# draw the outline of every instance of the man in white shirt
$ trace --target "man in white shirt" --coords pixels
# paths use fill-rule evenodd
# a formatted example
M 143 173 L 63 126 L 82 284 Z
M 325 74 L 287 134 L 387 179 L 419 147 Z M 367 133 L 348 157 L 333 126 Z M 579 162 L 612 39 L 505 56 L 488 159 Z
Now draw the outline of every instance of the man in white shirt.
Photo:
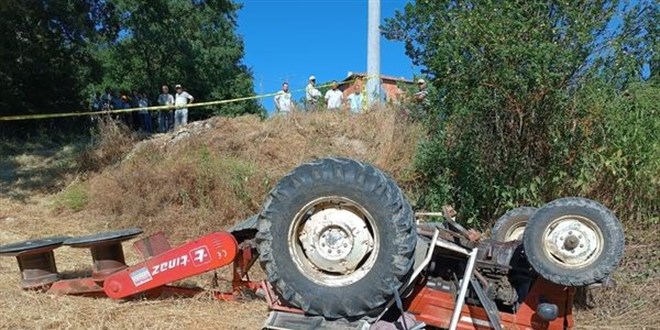
M 282 90 L 278 92 L 278 94 L 274 97 L 274 101 L 277 112 L 277 114 L 282 114 L 286 115 L 286 114 L 290 113 L 292 105 L 291 97 L 291 93 L 289 92 L 289 88 L 288 83 L 282 83 Z
M 158 128 L 161 133 L 166 132 L 171 124 L 172 120 L 172 110 L 160 110 L 158 113 Z M 169 87 L 165 85 L 161 88 L 162 92 L 158 98 L 158 104 L 162 106 L 169 106 L 174 105 L 174 98 L 169 92 Z
M 175 87 L 176 92 L 175 99 L 175 105 L 177 108 L 175 112 L 175 128 L 181 125 L 186 125 L 188 117 L 188 109 L 182 107 L 188 104 L 191 104 L 194 100 L 193 96 L 183 90 L 181 85 L 177 84 Z
M 305 98 L 307 111 L 313 111 L 317 109 L 318 100 L 322 95 L 320 91 L 315 87 L 316 80 L 313 75 L 309 77 L 309 82 L 306 88 L 306 94 Z
M 349 104 L 351 114 L 352 113 L 359 113 L 362 111 L 363 97 L 361 93 L 361 88 L 358 87 L 360 86 L 356 86 L 354 92 L 349 95 L 347 99 Z
M 343 94 L 338 88 L 336 81 L 332 81 L 332 89 L 327 91 L 325 95 L 325 98 L 327 105 L 328 110 L 338 110 L 341 108 L 343 100 Z

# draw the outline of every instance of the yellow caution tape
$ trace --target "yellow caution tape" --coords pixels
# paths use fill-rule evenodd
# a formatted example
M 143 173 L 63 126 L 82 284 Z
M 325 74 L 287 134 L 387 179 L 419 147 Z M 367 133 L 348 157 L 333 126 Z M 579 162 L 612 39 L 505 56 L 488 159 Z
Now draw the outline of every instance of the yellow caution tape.
M 39 114 L 21 115 L 0 116 L 0 121 L 10 121 L 36 119 L 43 119 L 69 117 L 82 116 L 87 116 L 134 112 L 137 111 L 163 111 L 198 107 L 202 107 L 237 102 L 274 96 L 279 94 L 279 90 L 278 92 L 224 100 L 220 100 L 196 103 L 179 106 L 170 105 L 162 106 L 155 106 L 135 108 L 117 109 L 98 111 L 72 112 L 64 113 Z M 366 77 L 340 82 L 342 83 L 351 82 L 362 79 L 368 79 L 374 76 L 364 76 Z M 332 82 L 324 85 L 315 86 L 319 88 L 332 86 Z M 305 88 L 296 89 L 292 91 L 295 92 L 305 91 Z

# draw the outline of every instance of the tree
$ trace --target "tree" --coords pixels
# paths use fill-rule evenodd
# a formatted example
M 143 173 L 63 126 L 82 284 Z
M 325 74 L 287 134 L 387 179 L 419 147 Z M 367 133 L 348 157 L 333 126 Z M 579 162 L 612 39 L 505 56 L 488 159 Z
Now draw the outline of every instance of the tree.
M 240 62 L 245 54 L 242 39 L 235 34 L 238 5 L 228 0 L 185 1 L 165 0 L 151 1 L 147 3 L 125 0 L 110 0 L 116 8 L 115 14 L 120 20 L 121 32 L 116 39 L 111 41 L 99 51 L 99 57 L 103 58 L 105 74 L 104 84 L 127 89 L 141 89 L 155 95 L 163 84 L 181 84 L 191 92 L 198 101 L 236 98 L 253 95 L 252 88 L 252 72 Z M 235 115 L 245 113 L 262 113 L 261 109 L 255 100 L 217 106 L 213 110 L 216 114 Z M 196 111 L 197 116 L 207 117 L 212 112 L 207 109 Z
M 141 89 L 155 97 L 161 85 L 179 83 L 187 87 L 198 101 L 236 98 L 252 95 L 252 73 L 241 61 L 244 54 L 243 41 L 235 34 L 238 5 L 229 0 L 200 0 L 190 1 L 158 0 L 143 2 L 124 0 L 79 0 L 33 1 L 8 0 L 0 2 L 0 18 L 4 25 L 0 33 L 0 53 L 2 60 L 0 75 L 0 87 L 6 96 L 0 99 L 0 115 L 67 112 L 85 110 L 92 93 L 104 90 L 106 86 L 123 90 Z M 191 117 L 206 117 L 213 113 L 228 115 L 264 112 L 255 100 L 219 105 L 212 109 L 192 110 Z M 45 121 L 3 122 L 2 134 L 8 134 L 37 126 Z M 54 127 L 76 129 L 80 121 L 87 121 L 85 117 L 77 119 L 62 119 Z
M 596 78 L 607 80 L 621 90 L 632 82 L 646 79 L 643 67 L 657 68 L 657 6 L 651 1 L 639 1 L 632 4 L 616 1 L 417 1 L 386 21 L 383 31 L 387 38 L 405 42 L 407 55 L 431 78 L 436 91 L 432 96 L 433 110 L 428 125 L 430 138 L 422 144 L 416 162 L 422 177 L 420 206 L 437 208 L 448 201 L 456 203 L 468 218 L 491 218 L 505 207 L 521 204 L 531 204 L 553 198 L 562 189 L 564 181 L 553 182 L 558 172 L 573 173 L 574 154 L 565 150 L 566 141 L 582 141 L 580 136 L 571 135 L 577 130 L 564 131 L 566 121 L 576 123 L 575 93 Z
M 5 96 L 0 99 L 0 115 L 12 114 L 65 112 L 81 108 L 81 101 L 85 99 L 82 92 L 88 83 L 93 82 L 98 75 L 99 65 L 91 55 L 92 45 L 105 35 L 111 34 L 116 27 L 108 15 L 109 7 L 102 2 L 92 0 L 76 1 L 72 0 L 50 1 L 28 1 L 9 0 L 0 2 L 0 19 L 3 23 L 3 27 L 0 31 L 0 48 L 2 59 L 2 65 L 0 75 L 0 88 Z

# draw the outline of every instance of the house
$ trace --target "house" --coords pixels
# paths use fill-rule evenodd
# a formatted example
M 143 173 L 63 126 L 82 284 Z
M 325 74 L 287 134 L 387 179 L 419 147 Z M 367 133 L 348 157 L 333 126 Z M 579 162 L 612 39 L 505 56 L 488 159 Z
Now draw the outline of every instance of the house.
M 384 98 L 386 102 L 394 102 L 402 96 L 405 92 L 400 87 L 402 84 L 414 86 L 414 81 L 401 77 L 396 77 L 384 75 L 381 75 L 381 90 L 383 93 Z M 366 81 L 367 73 L 362 73 L 348 72 L 347 78 L 337 83 L 339 84 L 338 88 L 343 92 L 344 98 L 347 98 L 350 94 L 354 92 L 356 88 L 363 90 L 366 85 Z

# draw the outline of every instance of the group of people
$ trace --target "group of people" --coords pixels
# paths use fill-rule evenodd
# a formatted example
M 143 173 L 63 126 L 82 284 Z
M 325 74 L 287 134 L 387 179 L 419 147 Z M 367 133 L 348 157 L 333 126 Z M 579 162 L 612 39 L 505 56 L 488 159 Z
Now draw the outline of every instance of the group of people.
M 309 77 L 309 81 L 305 89 L 305 107 L 306 111 L 314 111 L 319 110 L 322 104 L 320 99 L 323 97 L 327 109 L 331 111 L 336 111 L 346 109 L 351 113 L 361 113 L 364 106 L 364 101 L 361 84 L 357 83 L 352 86 L 353 90 L 344 100 L 344 93 L 340 90 L 336 81 L 331 82 L 331 88 L 323 95 L 316 87 L 316 79 L 313 75 Z M 293 102 L 288 83 L 284 82 L 282 85 L 282 90 L 277 93 L 274 98 L 275 108 L 278 114 L 289 114 L 293 109 Z M 420 78 L 417 82 L 418 90 L 413 96 L 414 100 L 421 106 L 428 104 L 427 96 L 428 94 L 426 81 Z
M 175 110 L 162 109 L 158 111 L 156 118 L 159 132 L 168 132 L 172 127 L 176 128 L 182 125 L 186 125 L 188 121 L 188 110 L 185 106 L 193 102 L 195 98 L 181 87 L 178 83 L 175 87 L 175 95 L 170 94 L 168 85 L 162 86 L 156 105 L 175 107 Z M 92 111 L 100 112 L 112 110 L 126 109 L 145 108 L 156 104 L 152 104 L 144 92 L 133 90 L 131 97 L 127 92 L 114 91 L 109 86 L 103 94 L 96 92 L 92 98 L 90 105 Z M 118 116 L 130 127 L 137 129 L 141 129 L 148 134 L 153 132 L 153 118 L 151 112 L 146 110 L 133 111 Z
M 320 101 L 323 96 L 326 106 L 328 110 L 341 110 L 344 104 L 344 96 L 336 81 L 332 81 L 331 89 L 326 92 L 324 97 L 316 87 L 316 78 L 310 75 L 308 84 L 305 89 L 305 105 L 306 111 L 315 111 L 320 109 Z M 291 112 L 293 108 L 293 102 L 288 83 L 284 82 L 282 85 L 282 90 L 277 93 L 274 98 L 275 107 L 278 114 L 286 114 Z M 363 105 L 363 99 L 360 87 L 355 86 L 355 91 L 347 97 L 348 104 L 348 110 L 353 113 L 360 113 Z

